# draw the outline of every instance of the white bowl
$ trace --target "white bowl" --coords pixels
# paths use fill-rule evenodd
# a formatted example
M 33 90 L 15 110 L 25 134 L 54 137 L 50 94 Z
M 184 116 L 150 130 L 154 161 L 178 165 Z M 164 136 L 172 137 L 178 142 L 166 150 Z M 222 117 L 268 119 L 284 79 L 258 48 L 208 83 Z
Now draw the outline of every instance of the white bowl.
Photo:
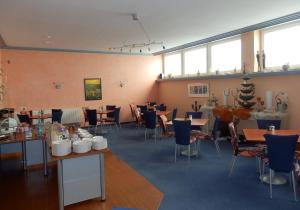
M 89 141 L 74 141 L 73 144 L 73 152 L 76 153 L 85 153 L 91 150 L 92 143 Z
M 51 151 L 53 156 L 64 156 L 70 154 L 72 150 L 71 149 L 71 141 L 69 140 L 60 140 L 56 141 L 53 141 L 52 144 L 52 149 Z
M 104 149 L 108 147 L 107 140 L 108 139 L 101 137 L 103 136 L 96 136 L 98 137 L 94 137 L 92 141 L 92 148 L 95 150 L 100 150 Z

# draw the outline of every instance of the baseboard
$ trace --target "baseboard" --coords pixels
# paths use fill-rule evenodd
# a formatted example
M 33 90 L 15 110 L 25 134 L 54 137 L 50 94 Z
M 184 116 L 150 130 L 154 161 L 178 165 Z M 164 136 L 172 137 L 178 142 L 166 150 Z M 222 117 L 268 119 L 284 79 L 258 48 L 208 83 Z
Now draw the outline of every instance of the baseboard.
M 0 158 L 3 159 L 5 159 L 18 158 L 22 157 L 22 153 L 21 152 L 18 152 L 14 153 L 10 153 L 4 154 L 0 154 Z

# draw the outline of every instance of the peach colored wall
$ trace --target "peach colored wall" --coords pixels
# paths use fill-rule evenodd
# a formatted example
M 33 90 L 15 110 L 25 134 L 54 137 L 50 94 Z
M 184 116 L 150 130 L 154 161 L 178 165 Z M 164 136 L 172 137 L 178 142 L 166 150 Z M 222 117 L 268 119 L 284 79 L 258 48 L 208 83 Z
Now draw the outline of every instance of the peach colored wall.
M 129 121 L 131 116 L 129 107 L 129 103 L 144 103 L 149 100 L 156 100 L 157 96 L 157 85 L 155 81 L 161 71 L 161 56 L 136 56 L 120 55 L 98 54 L 55 52 L 35 51 L 10 50 L 2 50 L 2 62 L 3 68 L 7 73 L 7 95 L 6 102 L 7 106 L 20 110 L 23 106 L 29 109 L 81 107 L 83 106 L 98 107 L 101 105 L 114 104 L 121 106 L 121 121 Z M 102 101 L 85 101 L 83 79 L 86 78 L 101 78 L 102 86 Z M 63 82 L 62 89 L 54 89 L 53 82 Z M 120 80 L 126 84 L 122 89 L 119 84 Z
M 219 104 L 223 104 L 223 91 L 225 88 L 229 88 L 234 91 L 236 88 L 240 88 L 241 79 L 235 78 L 228 78 L 226 79 L 202 80 L 197 80 L 189 81 L 185 80 L 177 81 L 165 81 L 159 83 L 159 90 L 158 94 L 159 98 L 159 102 L 164 103 L 171 108 L 178 107 L 178 114 L 183 116 L 185 112 L 191 110 L 191 105 L 196 99 L 202 105 L 207 103 L 207 98 L 194 98 L 188 97 L 187 91 L 187 87 L 188 83 L 209 83 L 210 89 L 210 93 L 214 93 L 219 100 Z M 288 111 L 289 117 L 288 122 L 289 128 L 296 129 L 300 130 L 300 117 L 299 113 L 300 101 L 299 93 L 300 87 L 300 75 L 292 75 L 290 76 L 279 76 L 267 77 L 253 78 L 251 81 L 255 83 L 256 89 L 256 96 L 260 96 L 264 99 L 265 95 L 265 91 L 270 90 L 277 92 L 282 91 L 288 93 L 289 98 Z M 229 103 L 233 105 L 233 100 L 231 96 Z
M 0 77 L 0 85 L 4 85 L 4 78 L 5 76 L 3 72 L 2 73 L 2 75 Z M 2 49 L 0 49 L 0 70 L 2 71 Z M 1 96 L 3 97 L 1 101 L 0 99 L 0 108 L 4 108 L 5 104 L 4 103 L 4 95 Z

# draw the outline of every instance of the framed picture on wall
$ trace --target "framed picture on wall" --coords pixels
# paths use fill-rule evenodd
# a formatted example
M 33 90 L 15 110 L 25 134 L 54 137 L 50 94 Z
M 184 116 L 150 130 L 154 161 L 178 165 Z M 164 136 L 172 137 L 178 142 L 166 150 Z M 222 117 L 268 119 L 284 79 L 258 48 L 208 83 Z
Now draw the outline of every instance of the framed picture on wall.
M 102 91 L 101 82 L 101 78 L 88 78 L 84 79 L 84 84 L 85 100 L 102 100 Z
M 188 96 L 191 97 L 209 97 L 209 88 L 208 84 L 200 83 L 190 83 L 192 84 L 188 84 Z

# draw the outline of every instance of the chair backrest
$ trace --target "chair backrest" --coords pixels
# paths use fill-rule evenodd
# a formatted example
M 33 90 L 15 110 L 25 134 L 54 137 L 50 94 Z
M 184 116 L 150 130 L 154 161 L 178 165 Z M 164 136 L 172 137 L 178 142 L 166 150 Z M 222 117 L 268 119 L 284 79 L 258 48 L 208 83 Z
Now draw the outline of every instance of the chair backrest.
M 114 119 L 118 126 L 120 123 L 119 117 L 120 115 L 120 111 L 121 107 L 119 107 L 115 109 L 114 114 Z
M 163 134 L 166 134 L 167 132 L 167 122 L 168 120 L 166 116 L 165 115 L 161 115 L 158 117 L 160 117 L 162 128 Z
M 135 114 L 136 120 L 137 122 L 141 120 L 142 119 L 141 116 L 141 112 L 140 108 L 136 108 L 135 110 Z
M 216 116 L 215 119 L 212 131 L 212 137 L 214 140 L 218 138 L 218 132 L 220 131 L 221 123 L 220 117 Z
M 97 113 L 96 109 L 87 109 L 86 111 L 87 115 L 87 119 L 89 123 L 89 125 L 97 125 Z
M 175 134 L 175 136 L 176 144 L 185 145 L 189 145 L 190 143 L 190 137 L 191 125 L 191 121 L 189 120 L 184 121 L 182 120 L 174 120 L 173 123 Z
M 106 110 L 115 110 L 116 106 L 117 105 L 106 105 Z M 107 113 L 107 117 L 110 118 L 114 118 L 114 114 L 116 113 L 113 112 L 109 112 L 111 113 Z
M 145 113 L 143 112 L 147 111 L 147 105 L 137 105 L 138 108 L 140 108 L 141 113 Z
M 152 106 L 156 105 L 158 103 L 154 102 L 149 102 L 149 105 Z
M 236 125 L 234 122 L 230 122 L 228 125 L 229 130 L 231 138 L 231 143 L 233 151 L 233 154 L 236 156 L 238 153 L 239 149 L 238 142 L 238 138 L 237 134 Z
M 145 123 L 146 128 L 151 129 L 155 129 L 156 127 L 156 112 L 154 111 L 147 111 L 144 113 L 144 117 Z
M 176 107 L 174 110 L 173 108 L 172 117 L 172 121 L 176 118 L 178 109 Z
M 31 122 L 30 118 L 28 114 L 17 114 L 18 118 L 20 122 L 20 123 L 24 123 L 31 124 Z
M 52 123 L 56 122 L 61 123 L 61 119 L 63 114 L 63 111 L 60 109 L 52 109 Z
M 166 111 L 167 107 L 165 105 L 161 104 L 162 105 L 156 106 L 156 110 L 165 111 Z
M 265 134 L 264 136 L 266 140 L 268 155 L 269 161 L 269 165 L 272 170 L 280 172 L 289 172 L 294 169 L 293 168 L 294 159 L 296 146 L 299 136 L 300 135 L 286 135 L 288 136 L 277 135 Z
M 85 122 L 87 122 L 88 121 L 87 116 L 86 110 L 90 108 L 88 107 L 82 107 L 82 109 L 84 116 Z
M 281 124 L 281 120 L 273 120 L 261 119 L 257 119 L 257 125 L 259 129 L 266 129 L 270 126 L 275 126 L 275 129 L 278 130 L 280 129 Z
M 129 104 L 131 112 L 132 118 L 135 118 L 135 112 L 136 106 L 133 104 Z
M 202 115 L 202 112 L 186 112 L 186 117 L 190 117 L 188 116 L 192 115 L 192 118 L 197 119 L 201 119 Z

